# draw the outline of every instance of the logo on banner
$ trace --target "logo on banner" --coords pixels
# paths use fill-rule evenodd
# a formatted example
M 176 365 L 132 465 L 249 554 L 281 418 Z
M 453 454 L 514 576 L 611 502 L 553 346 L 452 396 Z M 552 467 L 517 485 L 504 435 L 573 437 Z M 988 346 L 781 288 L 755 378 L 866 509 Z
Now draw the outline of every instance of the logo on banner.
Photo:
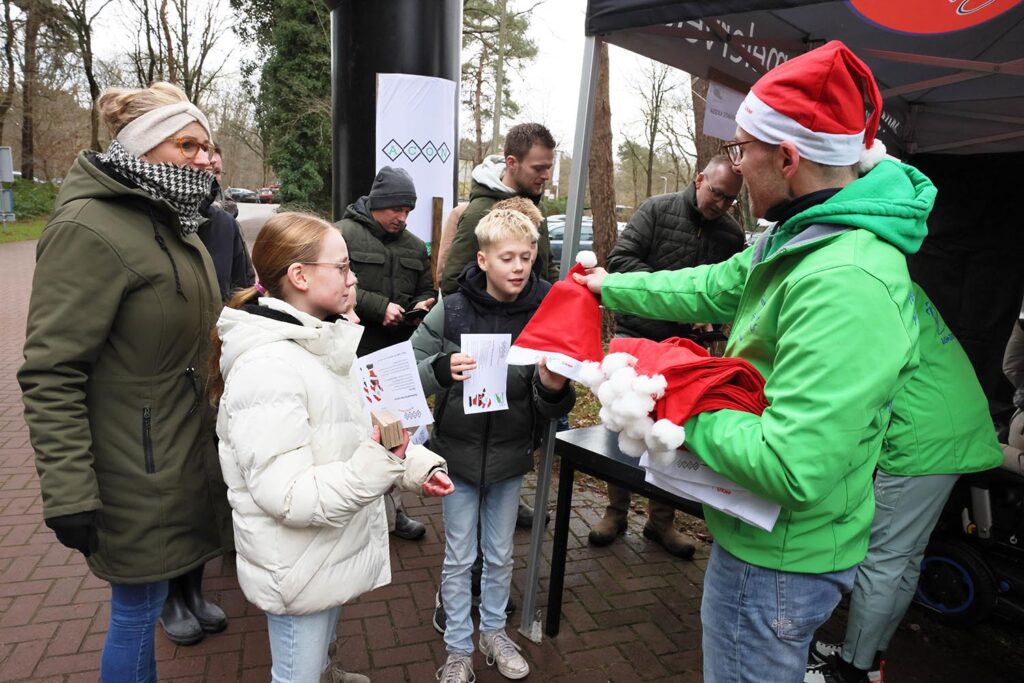
M 883 27 L 910 34 L 931 34 L 958 31 L 981 24 L 1020 4 L 1021 0 L 902 0 L 898 2 L 891 0 L 849 0 L 850 5 L 866 19 Z
M 450 158 L 451 152 L 447 144 L 443 142 L 439 148 L 431 140 L 422 145 L 412 139 L 403 146 L 392 138 L 382 149 L 383 153 L 393 162 L 403 155 L 407 157 L 409 161 L 414 161 L 419 158 L 423 158 L 429 163 L 438 158 L 443 164 Z

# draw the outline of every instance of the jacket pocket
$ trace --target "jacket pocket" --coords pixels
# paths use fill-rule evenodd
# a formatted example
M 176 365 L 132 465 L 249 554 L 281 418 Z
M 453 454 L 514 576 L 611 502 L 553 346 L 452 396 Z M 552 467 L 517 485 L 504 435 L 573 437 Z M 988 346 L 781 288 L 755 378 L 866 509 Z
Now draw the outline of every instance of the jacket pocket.
M 144 406 L 142 416 L 142 442 L 143 446 L 145 470 L 147 474 L 151 474 L 155 473 L 155 465 L 153 453 L 152 438 L 152 410 L 150 406 Z
M 385 254 L 381 253 L 357 251 L 351 251 L 349 255 L 352 262 L 358 264 L 381 265 L 385 263 L 386 258 Z M 353 270 L 355 270 L 357 266 L 353 266 Z
M 418 274 L 420 272 L 425 269 L 425 263 L 418 259 L 400 257 L 399 262 L 403 268 L 411 270 Z

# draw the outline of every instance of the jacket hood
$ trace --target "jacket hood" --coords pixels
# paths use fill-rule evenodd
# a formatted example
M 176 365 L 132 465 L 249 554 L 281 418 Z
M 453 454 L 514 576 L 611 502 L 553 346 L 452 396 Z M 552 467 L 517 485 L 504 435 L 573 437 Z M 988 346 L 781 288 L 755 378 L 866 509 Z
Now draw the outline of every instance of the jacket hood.
M 490 155 L 485 158 L 482 163 L 475 167 L 471 175 L 473 182 L 471 190 L 471 199 L 476 196 L 485 196 L 501 199 L 518 194 L 516 190 L 504 184 L 501 179 L 505 169 L 505 159 L 499 155 Z
M 779 228 L 779 234 L 792 237 L 813 223 L 829 223 L 868 230 L 907 254 L 916 253 L 927 235 L 927 219 L 933 207 L 937 189 L 925 175 L 912 166 L 886 159 L 865 175 L 842 189 L 829 199 L 794 216 Z
M 354 361 L 359 341 L 363 333 L 362 327 L 343 319 L 328 323 L 295 308 L 282 300 L 270 297 L 259 297 L 258 305 L 289 316 L 300 323 L 288 322 L 284 316 L 258 315 L 229 307 L 224 308 L 217 323 L 218 334 L 222 342 L 220 366 L 222 374 L 227 377 L 233 365 L 245 352 L 257 347 L 280 341 L 293 341 L 314 355 L 323 358 L 328 368 L 340 375 L 347 375 Z
M 139 188 L 129 186 L 126 181 L 107 169 L 93 152 L 84 151 L 79 153 L 65 177 L 55 201 L 54 212 L 66 204 L 76 200 L 90 199 L 111 200 L 129 197 L 136 198 L 170 212 L 174 213 L 169 206 L 161 200 L 157 200 Z
M 383 241 L 386 240 L 396 239 L 401 233 L 392 234 L 383 229 L 370 212 L 368 201 L 368 196 L 362 196 L 346 208 L 343 219 L 347 219 L 352 220 L 367 228 L 374 236 Z
M 550 283 L 539 280 L 535 272 L 531 271 L 527 282 L 523 290 L 514 302 L 502 302 L 497 300 L 486 291 L 486 275 L 476 263 L 471 262 L 464 269 L 457 279 L 460 292 L 478 308 L 503 309 L 505 313 L 511 315 L 526 310 L 534 310 L 550 288 Z

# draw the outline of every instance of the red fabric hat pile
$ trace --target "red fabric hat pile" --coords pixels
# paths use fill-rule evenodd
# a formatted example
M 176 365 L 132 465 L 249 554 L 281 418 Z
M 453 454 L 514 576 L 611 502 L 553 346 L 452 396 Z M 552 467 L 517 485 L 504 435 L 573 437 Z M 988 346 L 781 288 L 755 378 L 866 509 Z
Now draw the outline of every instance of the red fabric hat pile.
M 655 419 L 667 419 L 679 426 L 700 412 L 723 409 L 739 410 L 760 415 L 768 405 L 764 393 L 765 378 L 748 362 L 739 358 L 713 357 L 702 347 L 687 339 L 673 338 L 660 343 L 640 338 L 616 338 L 611 341 L 609 353 L 624 352 L 638 359 L 634 368 L 638 375 L 663 376 L 666 381 L 665 394 L 655 402 Z

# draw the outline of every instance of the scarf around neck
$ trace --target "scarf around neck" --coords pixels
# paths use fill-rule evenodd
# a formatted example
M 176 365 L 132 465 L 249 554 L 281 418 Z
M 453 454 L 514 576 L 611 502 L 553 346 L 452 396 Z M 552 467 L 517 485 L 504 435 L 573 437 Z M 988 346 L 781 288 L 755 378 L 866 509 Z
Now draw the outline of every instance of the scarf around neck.
M 200 212 L 200 204 L 210 194 L 214 177 L 211 173 L 197 170 L 188 166 L 179 166 L 169 163 L 152 164 L 128 153 L 117 139 L 111 141 L 105 153 L 97 155 L 100 160 L 155 199 L 167 202 L 178 216 L 183 236 L 195 233 L 204 218 Z

